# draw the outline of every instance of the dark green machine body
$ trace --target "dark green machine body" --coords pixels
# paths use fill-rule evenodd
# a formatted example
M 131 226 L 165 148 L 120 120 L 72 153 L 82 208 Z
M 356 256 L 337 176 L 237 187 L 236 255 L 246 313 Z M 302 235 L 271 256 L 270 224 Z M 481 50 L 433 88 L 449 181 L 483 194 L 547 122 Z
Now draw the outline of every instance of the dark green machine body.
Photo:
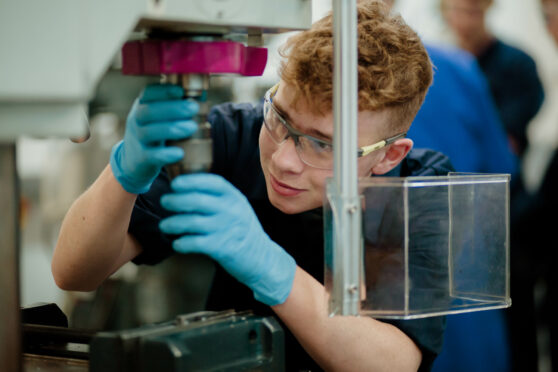
M 115 332 L 101 332 L 96 334 L 90 345 L 90 372 L 148 372 L 209 371 L 284 371 L 284 336 L 282 328 L 274 318 L 256 316 L 250 313 L 236 313 L 232 310 L 222 312 L 201 312 L 177 317 L 175 321 Z

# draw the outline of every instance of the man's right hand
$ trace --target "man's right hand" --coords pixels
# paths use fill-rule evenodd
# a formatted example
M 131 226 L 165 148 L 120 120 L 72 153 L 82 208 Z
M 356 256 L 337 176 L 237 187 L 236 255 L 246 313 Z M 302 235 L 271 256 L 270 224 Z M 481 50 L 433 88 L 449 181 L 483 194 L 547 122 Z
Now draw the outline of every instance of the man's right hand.
M 126 191 L 136 194 L 147 192 L 163 166 L 174 163 L 182 159 L 184 153 L 181 148 L 164 146 L 167 140 L 178 140 L 188 138 L 197 130 L 197 124 L 191 119 L 197 114 L 199 107 L 195 101 L 183 99 L 183 88 L 176 85 L 149 85 L 135 101 L 127 118 L 124 139 L 113 147 L 110 160 L 112 171 L 115 177 Z

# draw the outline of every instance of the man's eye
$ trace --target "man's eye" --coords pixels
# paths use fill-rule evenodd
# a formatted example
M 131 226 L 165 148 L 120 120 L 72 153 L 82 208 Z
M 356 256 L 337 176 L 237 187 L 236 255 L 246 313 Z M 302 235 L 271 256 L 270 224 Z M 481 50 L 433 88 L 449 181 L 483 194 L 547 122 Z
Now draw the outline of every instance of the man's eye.
M 311 141 L 312 143 L 312 147 L 316 150 L 322 152 L 328 152 L 332 151 L 332 146 L 329 144 L 321 142 L 315 141 Z

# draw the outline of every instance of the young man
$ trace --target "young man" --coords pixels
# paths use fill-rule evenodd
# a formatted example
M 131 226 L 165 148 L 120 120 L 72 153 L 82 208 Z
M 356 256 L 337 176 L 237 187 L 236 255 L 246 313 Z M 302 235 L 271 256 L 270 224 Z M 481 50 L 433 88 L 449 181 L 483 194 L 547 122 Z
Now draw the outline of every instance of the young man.
M 321 211 L 325 179 L 332 176 L 332 142 L 333 128 L 332 105 L 332 19 L 331 14 L 290 39 L 283 51 L 286 58 L 280 70 L 281 81 L 267 92 L 264 103 L 255 107 L 244 104 L 225 104 L 215 107 L 209 115 L 214 143 L 214 163 L 211 174 L 182 175 L 170 182 L 162 167 L 183 157 L 181 149 L 163 146 L 166 140 L 188 137 L 196 126 L 190 119 L 196 114 L 196 105 L 182 99 L 182 88 L 175 86 L 150 86 L 142 93 L 130 112 L 123 141 L 115 146 L 110 163 L 97 180 L 74 204 L 64 220 L 52 264 L 55 280 L 61 288 L 73 290 L 92 290 L 127 261 L 154 264 L 173 253 L 203 253 L 214 259 L 223 268 L 216 273 L 207 308 L 213 310 L 233 308 L 237 310 L 251 309 L 258 314 L 273 314 L 283 323 L 286 334 L 286 363 L 288 371 L 309 370 L 428 370 L 440 347 L 443 330 L 443 318 L 388 323 L 365 317 L 329 317 L 323 278 L 323 224 Z M 432 78 L 431 62 L 417 35 L 378 1 L 359 2 L 359 113 L 358 144 L 361 148 L 358 169 L 360 177 L 388 173 L 400 176 L 446 174 L 452 167 L 443 155 L 427 151 L 410 151 L 413 143 L 404 136 L 423 100 Z M 367 146 L 392 138 L 386 146 L 368 153 Z

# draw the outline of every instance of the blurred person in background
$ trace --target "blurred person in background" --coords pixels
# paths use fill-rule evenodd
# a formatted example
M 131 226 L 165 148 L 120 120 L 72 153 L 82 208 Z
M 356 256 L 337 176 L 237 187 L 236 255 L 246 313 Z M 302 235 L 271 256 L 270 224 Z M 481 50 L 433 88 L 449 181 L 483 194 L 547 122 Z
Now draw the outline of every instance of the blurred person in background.
M 514 179 L 518 172 L 518 160 L 510 146 L 486 79 L 474 56 L 458 47 L 442 46 L 424 43 L 434 66 L 433 82 L 408 134 L 418 147 L 436 149 L 449 157 L 458 172 L 502 173 L 510 173 Z M 504 311 L 499 310 L 448 316 L 442 352 L 435 361 L 432 371 L 488 371 L 509 371 L 511 367 L 508 333 Z M 394 1 L 385 1 L 394 6 Z
M 538 112 L 544 100 L 544 90 L 538 74 L 535 62 L 527 53 L 500 40 L 491 33 L 486 24 L 487 12 L 493 4 L 493 0 L 441 0 L 441 9 L 444 20 L 454 33 L 459 46 L 473 54 L 477 59 L 480 66 L 487 78 L 497 107 L 512 147 L 518 156 L 522 156 L 528 144 L 526 129 L 529 123 Z
M 424 43 L 434 66 L 434 78 L 423 105 L 417 115 L 409 132 L 418 147 L 435 149 L 449 156 L 456 170 L 460 172 L 507 173 L 515 176 L 518 171 L 518 160 L 510 147 L 486 80 L 474 57 L 462 49 Z
M 524 52 L 499 40 L 489 30 L 486 23 L 487 12 L 493 4 L 493 0 L 441 0 L 441 9 L 443 17 L 456 36 L 458 45 L 475 55 L 487 79 L 510 143 L 516 154 L 521 158 L 528 146 L 527 127 L 538 112 L 544 100 L 544 92 L 534 60 Z M 526 192 L 521 181 L 521 177 L 514 177 L 512 181 L 510 235 L 511 261 L 511 285 L 513 305 L 508 314 L 513 370 L 522 371 L 536 371 L 538 367 L 537 334 L 534 295 L 536 261 L 541 252 L 532 252 L 533 242 L 529 232 L 533 219 L 528 217 L 533 206 L 533 199 Z
M 493 4 L 493 0 L 441 0 L 441 9 L 443 17 L 455 35 L 458 45 L 473 54 L 476 58 L 488 81 L 492 94 L 511 146 L 520 159 L 528 146 L 527 127 L 538 112 L 544 100 L 544 92 L 534 60 L 522 50 L 504 43 L 492 34 L 486 24 L 487 13 Z M 534 292 L 537 262 L 537 256 L 541 256 L 541 252 L 533 252 L 533 241 L 524 232 L 530 231 L 527 227 L 533 219 L 526 219 L 533 206 L 533 199 L 525 191 L 520 176 L 512 178 L 510 247 L 511 251 L 511 286 L 513 305 L 508 312 L 513 371 L 536 371 L 538 367 L 538 357 Z
M 457 171 L 466 172 L 497 173 L 510 173 L 515 179 L 518 169 L 517 158 L 510 147 L 486 80 L 474 57 L 467 52 L 457 48 L 425 44 L 435 68 L 434 81 L 409 133 L 419 147 L 425 147 L 435 149 L 449 156 Z M 434 363 L 433 371 L 487 371 L 509 371 L 511 367 L 507 325 L 504 312 L 499 310 L 456 315 L 448 317 L 442 352 Z
M 450 47 L 440 47 L 427 44 L 427 49 L 435 69 L 433 83 L 409 133 L 419 147 L 425 147 L 435 149 L 449 156 L 457 171 L 464 172 L 497 173 L 511 173 L 513 178 L 517 175 L 518 165 L 517 159 L 509 145 L 485 78 L 473 56 L 461 49 Z M 509 371 L 511 366 L 507 326 L 503 309 L 448 316 L 442 352 L 435 361 L 432 371 L 464 371 Z
M 498 173 L 510 173 L 514 179 L 517 175 L 518 165 L 517 158 L 510 147 L 486 80 L 474 57 L 467 52 L 457 48 L 426 45 L 435 70 L 433 83 L 409 133 L 419 147 L 425 147 L 435 149 L 449 156 L 457 171 L 463 172 Z M 448 316 L 442 352 L 435 361 L 432 371 L 437 372 L 449 371 L 458 372 L 474 371 L 478 372 L 511 371 L 511 357 L 508 330 L 504 310 L 493 310 Z

